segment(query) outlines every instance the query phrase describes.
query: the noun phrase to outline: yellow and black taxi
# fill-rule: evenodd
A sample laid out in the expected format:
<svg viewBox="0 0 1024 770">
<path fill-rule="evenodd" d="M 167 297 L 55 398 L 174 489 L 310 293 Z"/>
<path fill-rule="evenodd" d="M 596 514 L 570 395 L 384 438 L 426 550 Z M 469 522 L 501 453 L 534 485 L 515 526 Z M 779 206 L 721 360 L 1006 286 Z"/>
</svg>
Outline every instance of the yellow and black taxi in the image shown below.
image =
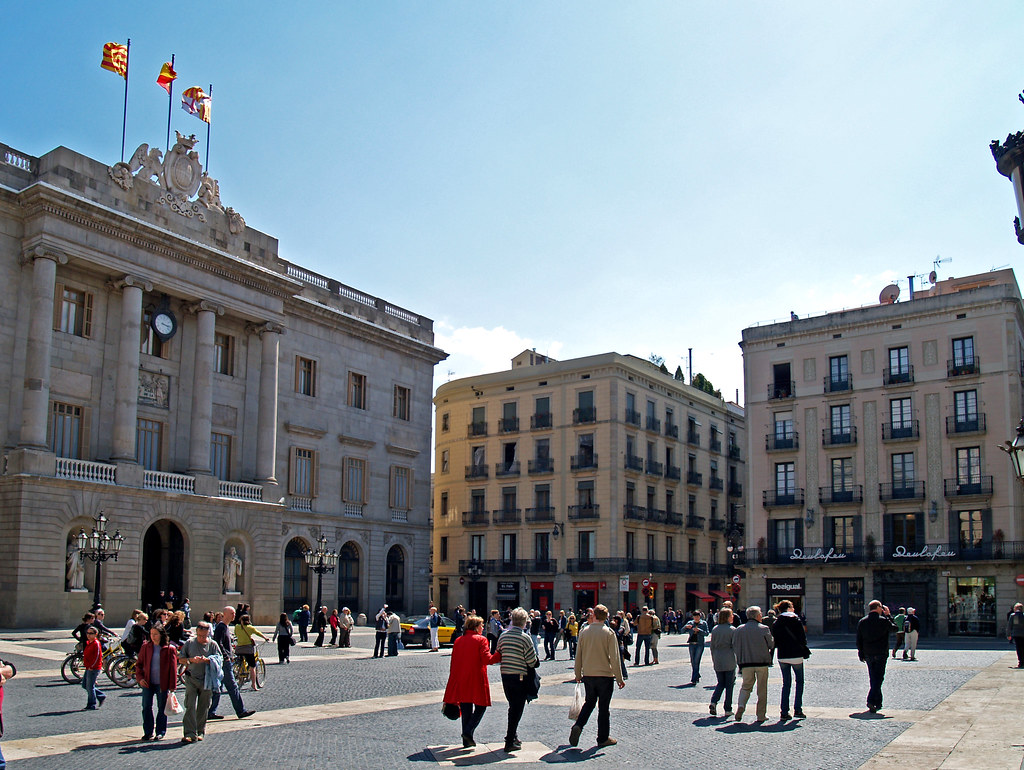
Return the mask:
<svg viewBox="0 0 1024 770">
<path fill-rule="evenodd" d="M 404 646 L 419 645 L 425 648 L 430 645 L 429 616 L 425 615 L 414 615 L 408 617 L 405 622 L 401 623 L 401 640 Z M 440 625 L 438 629 L 439 644 L 450 644 L 455 630 L 455 621 L 443 615 L 440 618 Z"/>
</svg>

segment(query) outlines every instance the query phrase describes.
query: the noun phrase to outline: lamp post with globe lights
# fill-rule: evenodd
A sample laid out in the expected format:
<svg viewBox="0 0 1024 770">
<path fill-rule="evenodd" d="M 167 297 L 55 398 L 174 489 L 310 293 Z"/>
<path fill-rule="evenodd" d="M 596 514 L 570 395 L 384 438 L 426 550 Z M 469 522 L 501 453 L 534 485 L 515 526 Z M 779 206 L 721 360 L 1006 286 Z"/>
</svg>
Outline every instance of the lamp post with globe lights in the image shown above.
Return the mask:
<svg viewBox="0 0 1024 770">
<path fill-rule="evenodd" d="M 76 538 L 75 543 L 83 559 L 93 560 L 96 564 L 94 587 L 94 593 L 93 612 L 101 606 L 101 568 L 103 563 L 111 558 L 117 561 L 119 552 L 125 540 L 117 529 L 113 537 L 107 534 L 107 526 L 108 520 L 101 510 L 96 518 L 92 532 L 88 536 L 82 528 Z"/>
<path fill-rule="evenodd" d="M 307 563 L 318 576 L 316 607 L 317 611 L 322 606 L 322 583 L 324 574 L 333 574 L 339 560 L 339 556 L 336 552 L 327 550 L 327 537 L 321 534 L 317 542 L 317 550 L 306 550 L 303 555 Z"/>
</svg>

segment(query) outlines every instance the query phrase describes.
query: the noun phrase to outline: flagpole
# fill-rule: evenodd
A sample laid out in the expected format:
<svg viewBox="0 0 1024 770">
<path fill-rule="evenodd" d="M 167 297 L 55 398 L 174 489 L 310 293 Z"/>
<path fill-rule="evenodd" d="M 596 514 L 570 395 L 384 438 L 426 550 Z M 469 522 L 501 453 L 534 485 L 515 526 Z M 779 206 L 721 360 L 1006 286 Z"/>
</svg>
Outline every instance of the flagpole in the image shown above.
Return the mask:
<svg viewBox="0 0 1024 770">
<path fill-rule="evenodd" d="M 212 120 L 212 83 L 209 87 L 210 110 L 211 110 L 210 120 L 207 124 L 206 158 L 206 172 L 209 173 L 209 165 L 210 131 Z"/>
<path fill-rule="evenodd" d="M 168 86 L 169 103 L 168 110 L 167 132 L 166 134 L 165 153 L 169 150 L 169 138 L 171 123 L 171 116 L 173 100 L 173 84 L 174 80 L 172 79 Z M 175 56 L 172 52 L 171 67 L 172 73 L 175 60 Z"/>
<path fill-rule="evenodd" d="M 125 139 L 126 131 L 127 105 L 128 93 L 128 80 L 130 68 L 130 37 L 127 41 L 126 50 L 125 73 L 125 83 L 124 106 L 122 131 L 121 162 L 124 162 Z"/>
</svg>

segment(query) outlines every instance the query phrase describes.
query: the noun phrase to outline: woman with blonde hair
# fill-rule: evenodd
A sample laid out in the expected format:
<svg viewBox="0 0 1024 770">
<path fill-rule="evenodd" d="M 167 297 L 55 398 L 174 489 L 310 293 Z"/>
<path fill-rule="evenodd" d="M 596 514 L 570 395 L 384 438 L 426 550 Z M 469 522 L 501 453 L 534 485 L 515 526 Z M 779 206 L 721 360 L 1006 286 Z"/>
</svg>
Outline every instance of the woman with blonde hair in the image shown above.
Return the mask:
<svg viewBox="0 0 1024 770">
<path fill-rule="evenodd" d="M 254 649 L 254 637 L 258 636 L 264 640 L 268 639 L 263 633 L 251 625 L 249 614 L 244 614 L 239 617 L 234 629 L 236 640 L 235 652 L 246 660 L 249 667 L 250 679 L 253 690 L 260 689 L 257 679 L 257 673 Z"/>
</svg>

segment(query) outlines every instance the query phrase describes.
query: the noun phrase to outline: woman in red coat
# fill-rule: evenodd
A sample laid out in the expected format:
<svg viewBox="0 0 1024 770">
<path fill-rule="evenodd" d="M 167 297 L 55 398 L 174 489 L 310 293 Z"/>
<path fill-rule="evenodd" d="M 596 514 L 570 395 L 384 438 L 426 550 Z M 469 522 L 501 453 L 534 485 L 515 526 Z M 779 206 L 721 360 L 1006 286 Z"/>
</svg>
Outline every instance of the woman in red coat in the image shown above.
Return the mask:
<svg viewBox="0 0 1024 770">
<path fill-rule="evenodd" d="M 150 631 L 150 640 L 145 642 L 138 653 L 135 672 L 137 682 L 142 690 L 143 740 L 162 739 L 166 733 L 167 719 L 165 710 L 168 694 L 176 689 L 177 681 L 177 648 L 171 643 L 164 626 L 153 626 Z M 157 702 L 157 713 L 154 725 L 153 706 L 154 697 Z"/>
<path fill-rule="evenodd" d="M 491 705 L 487 669 L 488 665 L 500 662 L 501 653 L 490 654 L 488 640 L 480 633 L 484 622 L 479 616 L 470 616 L 465 622 L 465 634 L 454 642 L 451 658 L 449 678 L 443 700 L 444 703 L 458 704 L 461 710 L 463 747 L 472 747 L 476 745 L 473 735 L 487 707 Z"/>
</svg>

